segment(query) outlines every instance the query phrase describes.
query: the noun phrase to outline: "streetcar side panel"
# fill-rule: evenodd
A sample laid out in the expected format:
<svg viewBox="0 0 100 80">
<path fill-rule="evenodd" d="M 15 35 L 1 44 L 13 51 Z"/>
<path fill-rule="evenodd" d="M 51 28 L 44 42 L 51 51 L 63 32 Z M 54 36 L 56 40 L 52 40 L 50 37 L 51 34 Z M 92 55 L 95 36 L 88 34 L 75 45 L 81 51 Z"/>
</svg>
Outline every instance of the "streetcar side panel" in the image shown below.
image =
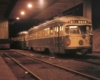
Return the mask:
<svg viewBox="0 0 100 80">
<path fill-rule="evenodd" d="M 58 27 L 58 26 L 59 25 L 52 26 L 48 25 L 51 26 L 49 28 L 45 28 L 36 32 L 31 33 L 30 32 L 28 36 L 29 36 L 28 42 L 29 46 L 29 50 L 30 49 L 37 51 L 45 51 L 45 49 L 47 49 L 51 52 L 53 53 L 57 52 L 58 53 L 62 53 L 60 52 L 64 53 L 64 49 L 63 46 L 64 48 L 63 41 L 63 35 L 62 37 L 63 33 L 63 26 Z M 58 28 L 59 28 L 60 32 L 58 32 Z M 59 35 L 59 39 L 58 37 Z"/>
</svg>

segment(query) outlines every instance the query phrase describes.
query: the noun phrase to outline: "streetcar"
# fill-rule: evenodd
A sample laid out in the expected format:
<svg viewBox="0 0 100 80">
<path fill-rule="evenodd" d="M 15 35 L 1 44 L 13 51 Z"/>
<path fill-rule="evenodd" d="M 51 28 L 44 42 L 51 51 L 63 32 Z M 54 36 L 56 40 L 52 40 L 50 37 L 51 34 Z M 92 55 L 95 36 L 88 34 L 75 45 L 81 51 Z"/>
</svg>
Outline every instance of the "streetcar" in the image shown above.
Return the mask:
<svg viewBox="0 0 100 80">
<path fill-rule="evenodd" d="M 20 32 L 19 32 L 17 37 L 12 38 L 12 48 L 19 49 L 23 49 L 24 50 L 28 48 L 28 32 L 26 31 L 22 31 Z"/>
<path fill-rule="evenodd" d="M 42 51 L 47 53 L 51 53 L 53 54 L 57 53 L 68 54 L 66 53 L 72 54 L 81 53 L 82 55 L 91 54 L 92 52 L 92 25 L 91 20 L 88 19 L 82 16 L 62 16 L 60 17 L 56 17 L 52 20 L 47 21 L 38 25 L 39 26 L 34 26 L 28 30 L 28 48 L 29 50 L 38 51 Z"/>
</svg>

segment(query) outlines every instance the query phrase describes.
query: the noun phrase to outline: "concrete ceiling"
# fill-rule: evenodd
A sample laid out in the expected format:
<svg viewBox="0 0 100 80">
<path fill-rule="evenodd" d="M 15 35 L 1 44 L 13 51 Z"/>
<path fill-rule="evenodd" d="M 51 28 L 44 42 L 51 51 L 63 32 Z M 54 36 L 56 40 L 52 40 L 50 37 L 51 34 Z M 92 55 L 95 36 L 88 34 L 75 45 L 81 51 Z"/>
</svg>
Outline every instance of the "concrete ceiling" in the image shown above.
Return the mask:
<svg viewBox="0 0 100 80">
<path fill-rule="evenodd" d="M 8 19 L 16 19 L 16 17 L 20 17 L 20 19 L 46 19 L 44 20 L 51 18 L 53 16 L 58 15 L 62 15 L 62 12 L 70 8 L 79 4 L 83 2 L 83 0 L 42 0 L 44 1 L 43 5 L 41 5 L 39 4 L 39 0 L 0 0 L 0 16 L 3 16 L 7 18 Z M 28 3 L 31 3 L 33 5 L 32 8 L 29 9 L 27 6 Z M 20 12 L 23 11 L 26 13 L 23 15 L 21 15 Z"/>
</svg>

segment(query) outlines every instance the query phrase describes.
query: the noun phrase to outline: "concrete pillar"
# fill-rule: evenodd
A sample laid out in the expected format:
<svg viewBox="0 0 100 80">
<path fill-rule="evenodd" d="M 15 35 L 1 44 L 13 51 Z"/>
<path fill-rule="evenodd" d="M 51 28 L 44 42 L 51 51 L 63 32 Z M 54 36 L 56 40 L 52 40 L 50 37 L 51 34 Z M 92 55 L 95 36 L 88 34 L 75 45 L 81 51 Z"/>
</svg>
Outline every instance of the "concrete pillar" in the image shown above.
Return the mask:
<svg viewBox="0 0 100 80">
<path fill-rule="evenodd" d="M 91 0 L 92 4 L 92 18 L 93 32 L 93 51 L 98 52 L 100 52 L 100 9 L 99 11 L 100 5 L 100 0 Z"/>
<path fill-rule="evenodd" d="M 92 11 L 91 4 L 91 0 L 83 0 L 83 16 L 88 18 L 89 19 L 93 18 L 92 17 Z"/>
<path fill-rule="evenodd" d="M 8 20 L 1 16 L 0 17 L 0 39 L 8 39 L 9 38 L 8 25 Z"/>
</svg>

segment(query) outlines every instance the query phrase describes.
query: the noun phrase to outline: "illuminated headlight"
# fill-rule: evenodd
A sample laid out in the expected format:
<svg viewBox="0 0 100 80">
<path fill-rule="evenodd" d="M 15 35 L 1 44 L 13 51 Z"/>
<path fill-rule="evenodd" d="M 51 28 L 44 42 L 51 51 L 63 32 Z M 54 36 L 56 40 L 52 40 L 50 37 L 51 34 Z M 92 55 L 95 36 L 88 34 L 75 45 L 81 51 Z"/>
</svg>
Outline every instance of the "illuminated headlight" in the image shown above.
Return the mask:
<svg viewBox="0 0 100 80">
<path fill-rule="evenodd" d="M 79 40 L 79 44 L 82 45 L 83 45 L 83 41 L 81 40 Z"/>
<path fill-rule="evenodd" d="M 66 40 L 66 46 L 69 46 L 71 43 L 71 41 L 67 35 Z"/>
</svg>

